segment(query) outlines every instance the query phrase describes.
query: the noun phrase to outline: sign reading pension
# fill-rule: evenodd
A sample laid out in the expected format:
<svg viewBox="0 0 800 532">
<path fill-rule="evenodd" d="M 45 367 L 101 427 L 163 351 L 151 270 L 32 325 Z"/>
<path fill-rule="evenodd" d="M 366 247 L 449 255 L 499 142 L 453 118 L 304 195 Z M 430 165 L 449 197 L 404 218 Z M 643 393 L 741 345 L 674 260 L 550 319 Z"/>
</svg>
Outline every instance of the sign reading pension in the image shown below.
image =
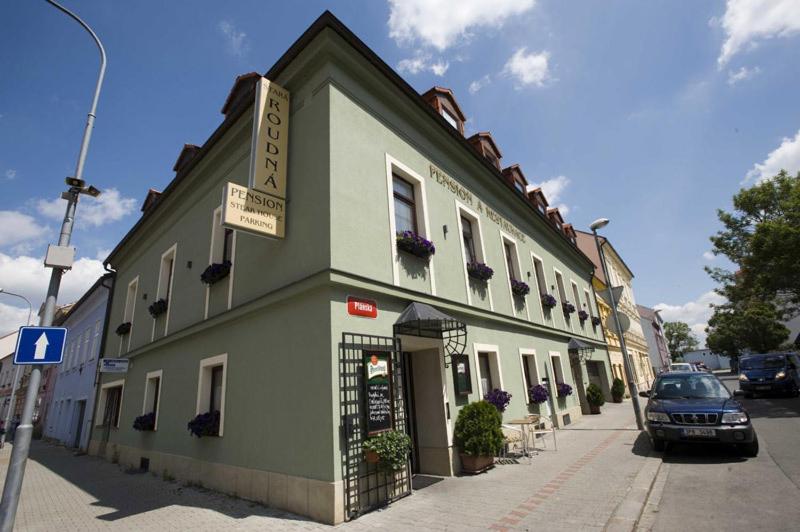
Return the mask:
<svg viewBox="0 0 800 532">
<path fill-rule="evenodd" d="M 250 189 L 285 199 L 287 176 L 289 111 L 290 97 L 287 90 L 261 76 L 256 86 L 256 98 L 255 102 L 250 169 Z"/>
<path fill-rule="evenodd" d="M 285 234 L 285 200 L 261 193 L 252 189 L 229 182 L 225 185 L 224 191 L 222 221 L 223 226 L 264 236 L 283 238 Z"/>
<path fill-rule="evenodd" d="M 391 430 L 393 426 L 392 415 L 391 368 L 391 357 L 389 353 L 383 352 L 366 352 L 364 356 L 364 360 L 366 388 L 366 427 L 367 435 L 371 436 L 381 432 Z"/>
</svg>

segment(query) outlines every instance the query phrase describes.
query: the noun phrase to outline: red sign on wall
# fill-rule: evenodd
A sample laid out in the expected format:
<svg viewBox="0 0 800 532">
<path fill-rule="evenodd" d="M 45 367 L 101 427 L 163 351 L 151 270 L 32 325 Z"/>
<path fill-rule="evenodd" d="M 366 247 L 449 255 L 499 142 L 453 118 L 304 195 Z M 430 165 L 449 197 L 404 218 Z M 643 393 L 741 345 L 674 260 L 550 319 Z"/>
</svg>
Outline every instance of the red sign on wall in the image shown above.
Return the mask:
<svg viewBox="0 0 800 532">
<path fill-rule="evenodd" d="M 348 314 L 358 316 L 370 318 L 377 318 L 378 311 L 377 307 L 377 303 L 373 300 L 348 296 L 347 299 L 347 308 Z"/>
</svg>

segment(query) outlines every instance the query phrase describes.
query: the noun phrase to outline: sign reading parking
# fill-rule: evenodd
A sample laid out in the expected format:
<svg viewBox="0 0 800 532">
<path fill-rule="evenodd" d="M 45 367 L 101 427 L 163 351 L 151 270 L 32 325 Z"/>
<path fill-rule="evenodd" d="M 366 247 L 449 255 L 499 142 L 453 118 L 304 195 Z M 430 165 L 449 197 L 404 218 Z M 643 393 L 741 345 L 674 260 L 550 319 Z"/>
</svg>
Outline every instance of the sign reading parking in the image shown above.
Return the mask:
<svg viewBox="0 0 800 532">
<path fill-rule="evenodd" d="M 14 364 L 21 365 L 46 364 L 62 364 L 67 329 L 58 327 L 20 327 L 14 359 Z"/>
</svg>

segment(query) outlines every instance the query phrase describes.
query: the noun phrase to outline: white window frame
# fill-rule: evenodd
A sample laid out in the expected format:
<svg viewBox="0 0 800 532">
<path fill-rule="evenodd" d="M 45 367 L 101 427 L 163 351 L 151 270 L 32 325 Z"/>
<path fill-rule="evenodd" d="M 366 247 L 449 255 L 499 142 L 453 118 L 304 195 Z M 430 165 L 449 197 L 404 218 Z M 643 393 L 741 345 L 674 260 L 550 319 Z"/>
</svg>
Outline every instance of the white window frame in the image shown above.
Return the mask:
<svg viewBox="0 0 800 532">
<path fill-rule="evenodd" d="M 570 278 L 570 286 L 572 290 L 572 294 L 574 298 L 576 298 L 575 306 L 576 308 L 576 314 L 582 310 L 582 306 L 580 296 L 580 291 L 578 286 L 574 279 Z M 582 330 L 585 330 L 585 322 L 583 322 L 578 318 L 577 320 Z"/>
<path fill-rule="evenodd" d="M 393 282 L 394 286 L 400 286 L 399 255 L 396 244 L 396 228 L 394 202 L 393 175 L 396 174 L 404 179 L 414 187 L 417 230 L 421 232 L 420 236 L 432 241 L 430 228 L 427 202 L 426 185 L 425 179 L 409 167 L 387 153 L 385 155 L 387 187 L 387 198 L 389 221 L 389 238 L 391 253 Z M 428 262 L 431 294 L 436 295 L 434 263 L 434 256 L 431 256 Z"/>
<path fill-rule="evenodd" d="M 159 265 L 159 274 L 155 302 L 163 298 L 167 300 L 168 304 L 165 316 L 164 332 L 164 336 L 167 336 L 168 332 L 170 313 L 173 305 L 172 298 L 175 268 L 177 261 L 177 241 L 161 255 L 161 259 Z M 165 264 L 171 257 L 172 263 L 169 275 L 169 286 L 164 287 L 166 271 Z M 151 338 L 151 343 L 155 338 L 155 331 L 157 318 L 153 318 Z"/>
<path fill-rule="evenodd" d="M 454 129 L 459 130 L 458 123 L 458 119 L 454 116 L 443 106 L 441 106 L 441 114 L 443 117 Z"/>
<path fill-rule="evenodd" d="M 572 330 L 572 321 L 563 311 L 563 304 L 567 296 L 566 288 L 564 285 L 564 277 L 562 272 L 554 266 L 553 268 L 554 272 L 555 289 L 558 294 L 559 303 L 561 306 L 555 307 L 559 310 L 559 314 L 563 317 L 565 328 Z M 561 283 L 559 283 L 559 278 L 561 279 Z"/>
<path fill-rule="evenodd" d="M 511 306 L 512 315 L 516 316 L 516 312 L 514 302 L 514 297 L 510 280 L 512 277 L 519 281 L 522 281 L 522 270 L 519 258 L 519 254 L 517 242 L 509 235 L 499 230 L 500 239 L 501 243 L 504 268 L 507 274 L 507 282 Z M 509 244 L 513 253 L 512 262 L 512 266 L 516 271 L 512 272 L 508 272 L 508 261 L 506 257 L 505 243 Z M 527 297 L 524 297 L 525 303 L 524 307 L 526 314 L 527 320 L 530 321 L 530 315 Z"/>
<path fill-rule="evenodd" d="M 212 212 L 212 222 L 208 264 L 213 264 L 218 256 L 222 261 L 222 256 L 224 244 L 224 228 L 222 225 L 222 206 L 220 205 Z M 231 266 L 229 274 L 227 278 L 228 284 L 228 292 L 227 309 L 230 310 L 232 306 L 232 299 L 236 262 L 236 244 L 238 231 L 234 230 L 232 234 L 231 243 Z M 210 294 L 211 286 L 206 284 L 204 319 L 208 318 Z M 219 238 L 221 233 L 222 239 Z"/>
<path fill-rule="evenodd" d="M 100 336 L 102 332 L 102 320 L 98 319 L 94 325 L 92 342 L 90 355 L 88 361 L 94 360 L 94 359 L 98 349 L 100 341 Z"/>
<path fill-rule="evenodd" d="M 595 314 L 592 304 L 592 300 L 590 291 L 588 289 L 584 288 L 583 290 L 589 315 L 590 316 L 590 320 L 594 318 Z"/>
<path fill-rule="evenodd" d="M 155 399 L 156 399 L 156 405 L 154 427 L 153 431 L 157 430 L 159 414 L 161 406 L 161 398 L 160 398 L 163 387 L 163 369 L 159 370 L 153 371 L 146 373 L 145 386 L 143 396 L 142 415 L 148 414 L 148 404 L 152 404 L 152 400 L 153 398 L 148 395 L 151 393 L 150 382 L 157 378 L 159 383 Z"/>
<path fill-rule="evenodd" d="M 539 302 L 539 306 L 543 322 L 547 322 L 548 320 L 546 316 L 542 302 L 542 295 L 540 289 L 540 276 L 536 266 L 537 260 L 541 265 L 542 278 L 541 281 L 545 288 L 545 293 L 550 293 L 547 290 L 548 286 L 546 276 L 546 272 L 543 259 L 532 251 L 530 252 L 534 278 L 536 282 L 535 286 L 537 293 L 537 298 Z M 552 318 L 552 311 L 551 313 L 551 320 Z"/>
<path fill-rule="evenodd" d="M 104 419 L 104 414 L 106 406 L 108 389 L 110 388 L 121 387 L 122 389 L 120 393 L 120 401 L 118 406 L 119 414 L 115 428 L 119 428 L 119 422 L 122 417 L 122 407 L 124 399 L 125 379 L 121 379 L 105 383 L 101 385 L 101 391 L 95 417 L 95 426 L 102 426 Z"/>
<path fill-rule="evenodd" d="M 138 296 L 139 276 L 137 275 L 134 279 L 130 281 L 127 287 L 125 305 L 123 311 L 123 319 L 122 323 L 131 322 L 131 329 L 127 335 L 127 341 L 126 352 L 130 351 L 130 346 L 134 328 L 134 321 L 136 302 Z M 123 354 L 122 348 L 124 340 L 124 336 L 120 337 L 119 355 Z M 127 312 L 130 306 L 130 314 Z M 134 287 L 132 292 L 130 287 Z M 131 299 L 131 293 L 133 293 L 133 297 Z"/>
<path fill-rule="evenodd" d="M 207 412 L 207 404 L 209 403 L 211 390 L 211 372 L 212 368 L 220 365 L 223 367 L 222 378 L 222 387 L 220 405 L 220 419 L 218 436 L 222 438 L 224 425 L 227 375 L 227 353 L 223 353 L 218 355 L 202 359 L 199 365 L 196 408 L 196 415 Z"/>
<path fill-rule="evenodd" d="M 486 263 L 484 243 L 480 218 L 477 213 L 463 204 L 456 200 L 455 202 L 458 231 L 458 239 L 462 254 L 462 263 L 467 301 L 468 305 L 472 305 L 471 291 L 469 284 L 469 276 L 467 272 L 466 261 L 467 256 L 463 236 L 463 226 L 461 220 L 462 216 L 469 218 L 473 225 L 473 229 L 472 234 L 473 240 L 477 238 L 477 242 L 473 242 L 478 262 Z M 493 301 L 490 280 L 487 284 L 487 291 L 489 299 L 490 310 L 494 311 Z M 477 226 L 477 232 L 474 230 Z"/>
<path fill-rule="evenodd" d="M 525 366 L 527 363 L 530 370 L 530 366 L 526 358 L 533 358 L 533 366 L 536 382 L 531 382 L 530 386 L 534 386 L 542 383 L 540 372 L 538 366 L 538 360 L 536 350 L 532 348 L 519 348 L 521 374 L 526 404 L 530 404 L 531 400 L 528 391 L 528 384 L 525 377 Z"/>
<path fill-rule="evenodd" d="M 84 331 L 83 336 L 83 348 L 80 359 L 80 364 L 82 365 L 86 363 L 89 359 L 91 347 L 92 326 L 88 325 Z"/>
<path fill-rule="evenodd" d="M 475 362 L 477 381 L 477 387 L 479 394 L 479 399 L 482 399 L 487 392 L 492 390 L 482 390 L 481 373 L 479 358 L 479 353 L 486 353 L 490 354 L 489 360 L 490 364 L 490 372 L 496 372 L 497 375 L 490 375 L 496 385 L 499 383 L 498 389 L 505 390 L 498 345 L 473 343 L 473 359 Z M 497 380 L 493 379 L 496 376 Z"/>
<path fill-rule="evenodd" d="M 553 381 L 551 388 L 551 392 L 555 396 L 557 396 L 557 390 L 556 386 L 558 382 L 557 373 L 561 374 L 561 383 L 567 383 L 563 365 L 563 359 L 559 351 L 549 351 L 549 357 L 550 363 L 553 373 L 552 377 Z M 556 368 L 553 362 L 553 358 L 558 357 L 559 366 L 558 364 L 559 372 L 556 372 Z"/>
</svg>

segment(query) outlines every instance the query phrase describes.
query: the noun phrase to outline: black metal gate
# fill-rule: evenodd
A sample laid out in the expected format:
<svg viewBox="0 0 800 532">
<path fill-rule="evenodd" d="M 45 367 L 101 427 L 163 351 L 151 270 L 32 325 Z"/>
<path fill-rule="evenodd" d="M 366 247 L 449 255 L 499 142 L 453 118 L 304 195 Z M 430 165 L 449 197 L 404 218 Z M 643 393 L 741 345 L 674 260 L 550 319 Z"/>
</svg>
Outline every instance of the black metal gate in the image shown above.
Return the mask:
<svg viewBox="0 0 800 532">
<path fill-rule="evenodd" d="M 341 453 L 342 457 L 342 475 L 344 480 L 345 518 L 349 520 L 371 510 L 389 503 L 411 493 L 411 476 L 409 463 L 403 470 L 393 473 L 380 472 L 376 465 L 367 463 L 364 458 L 363 443 L 366 438 L 365 415 L 366 402 L 365 397 L 364 352 L 385 352 L 391 355 L 393 410 L 394 429 L 407 432 L 406 408 L 404 402 L 404 378 L 402 367 L 400 340 L 395 338 L 343 332 L 340 348 L 339 376 Z"/>
</svg>

